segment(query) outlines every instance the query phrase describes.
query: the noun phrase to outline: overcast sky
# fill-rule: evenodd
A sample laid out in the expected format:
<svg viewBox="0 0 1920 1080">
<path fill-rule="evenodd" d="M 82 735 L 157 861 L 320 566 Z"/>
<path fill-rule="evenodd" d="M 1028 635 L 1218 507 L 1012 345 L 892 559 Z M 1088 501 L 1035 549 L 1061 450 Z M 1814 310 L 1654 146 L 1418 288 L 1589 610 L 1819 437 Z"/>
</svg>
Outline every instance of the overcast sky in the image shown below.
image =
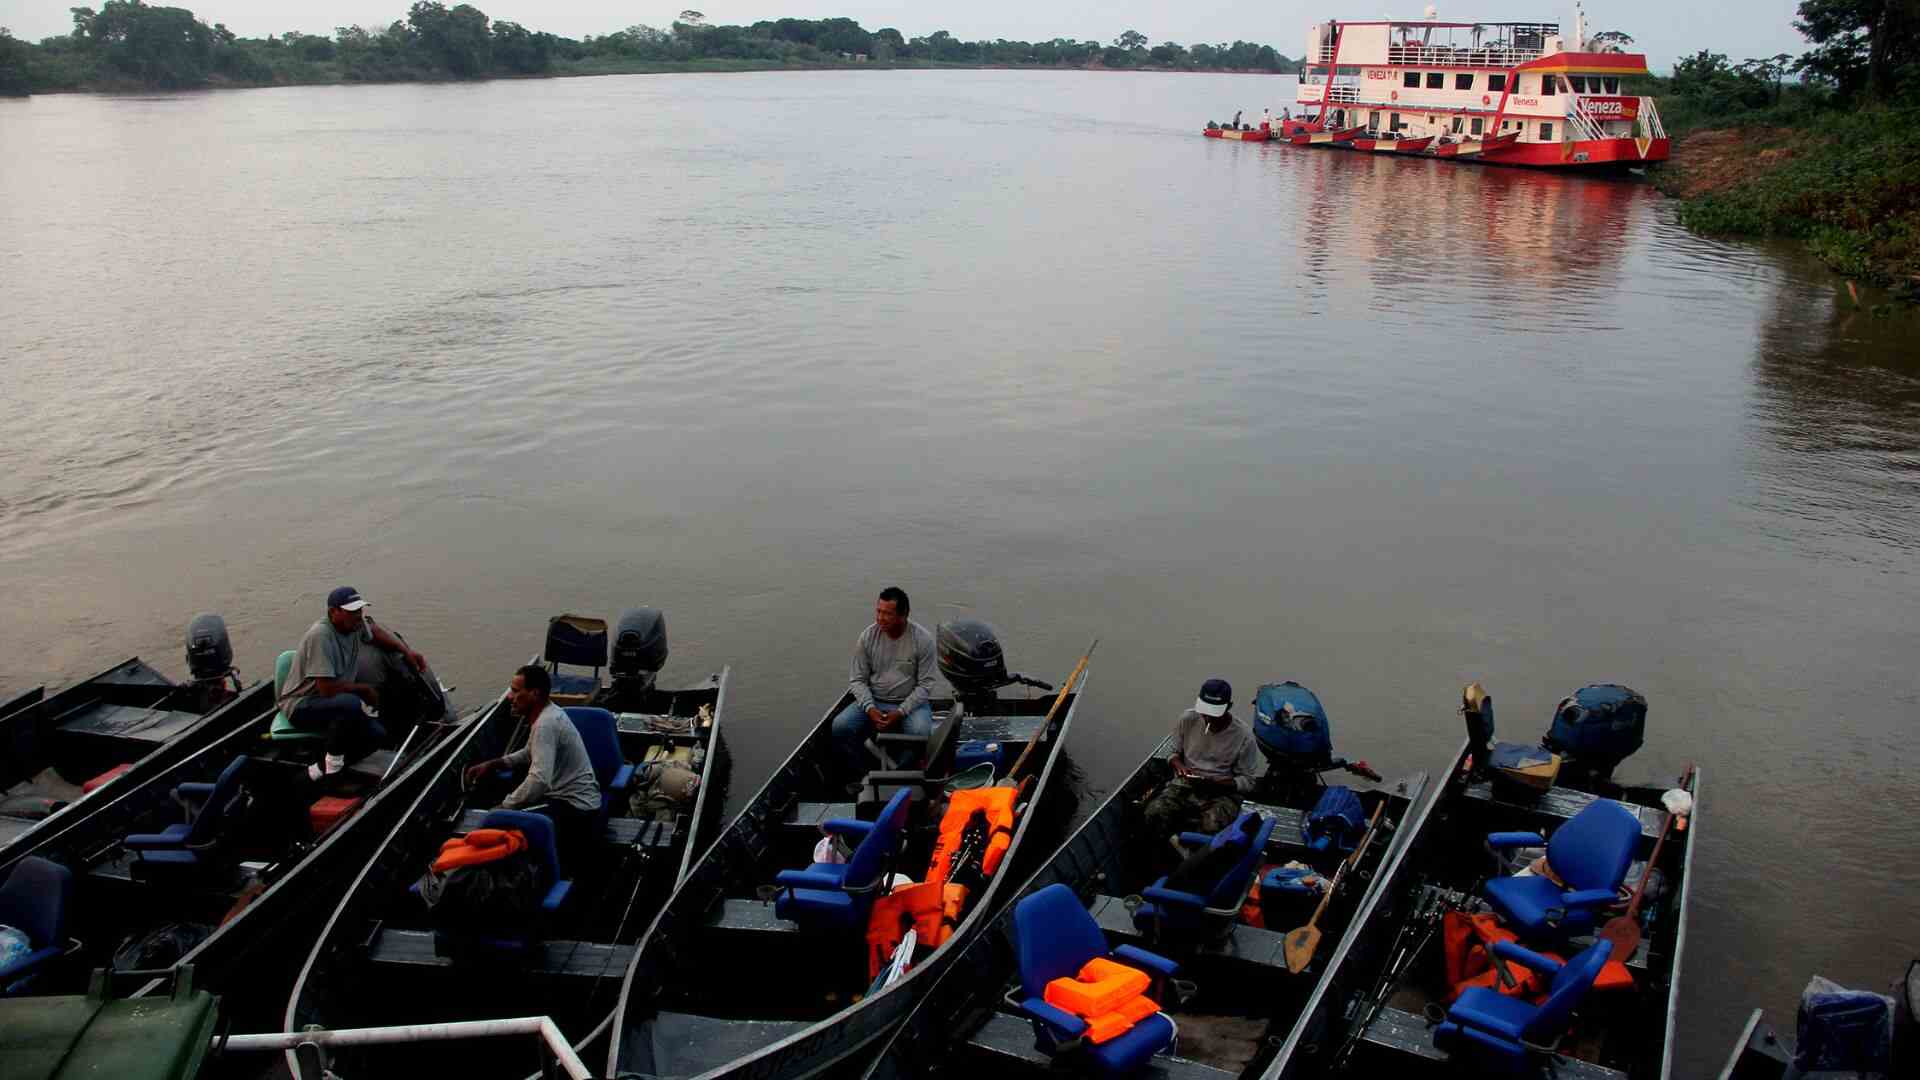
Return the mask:
<svg viewBox="0 0 1920 1080">
<path fill-rule="evenodd" d="M 1185 44 L 1243 39 L 1271 45 L 1293 57 L 1304 52 L 1305 27 L 1319 19 L 1419 18 L 1426 0 L 1396 0 L 1395 4 L 1346 0 L 1201 0 L 1180 4 L 1165 0 L 971 0 L 963 2 L 888 3 L 882 0 L 706 0 L 708 21 L 743 24 L 781 17 L 851 17 L 870 30 L 892 25 L 910 38 L 945 29 L 962 39 L 1003 38 L 1033 41 L 1061 37 L 1109 41 L 1127 29 L 1137 29 L 1156 43 L 1167 39 Z M 1738 59 L 1804 50 L 1804 43 L 1790 25 L 1799 0 L 1703 0 L 1694 4 L 1668 0 L 1593 0 L 1588 9 L 1592 29 L 1620 29 L 1634 36 L 1656 70 L 1666 70 L 1675 58 L 1706 48 Z M 222 22 L 241 36 L 254 37 L 291 30 L 327 35 L 340 25 L 382 26 L 403 17 L 412 0 L 183 0 L 205 23 Z M 604 34 L 639 22 L 665 28 L 687 4 L 660 0 L 478 0 L 474 4 L 490 16 L 569 37 Z M 1443 20 L 1558 20 L 1571 33 L 1573 0 L 1436 0 Z M 82 0 L 0 0 L 0 25 L 31 41 L 71 29 L 70 7 Z"/>
</svg>

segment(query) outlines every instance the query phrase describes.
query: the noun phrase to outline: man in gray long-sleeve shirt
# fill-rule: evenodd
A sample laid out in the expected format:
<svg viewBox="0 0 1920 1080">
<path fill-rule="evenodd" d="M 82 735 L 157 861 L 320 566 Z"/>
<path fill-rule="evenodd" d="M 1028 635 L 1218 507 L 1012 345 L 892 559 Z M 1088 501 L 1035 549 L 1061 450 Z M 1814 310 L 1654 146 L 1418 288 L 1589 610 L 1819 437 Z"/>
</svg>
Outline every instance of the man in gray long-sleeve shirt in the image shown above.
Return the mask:
<svg viewBox="0 0 1920 1080">
<path fill-rule="evenodd" d="M 857 780 L 867 772 L 864 743 L 875 732 L 898 730 L 925 737 L 932 729 L 931 699 L 936 665 L 934 637 L 921 625 L 909 621 L 910 601 L 905 591 L 891 585 L 880 593 L 875 605 L 874 622 L 856 639 L 848 688 L 854 701 L 833 719 L 831 731 L 849 779 Z"/>
<path fill-rule="evenodd" d="M 1149 833 L 1163 839 L 1196 824 L 1200 831 L 1215 833 L 1230 825 L 1241 809 L 1241 798 L 1252 792 L 1262 759 L 1252 729 L 1229 712 L 1231 688 L 1226 679 L 1207 679 L 1192 709 L 1185 712 L 1176 723 L 1174 753 L 1169 762 L 1176 774 L 1143 809 Z"/>
<path fill-rule="evenodd" d="M 585 742 L 564 710 L 550 701 L 550 675 L 545 668 L 533 663 L 517 670 L 509 687 L 509 701 L 514 715 L 533 722 L 525 747 L 506 755 L 467 767 L 465 778 L 470 786 L 496 770 L 527 768 L 526 778 L 499 804 L 504 809 L 534 808 L 554 822 L 555 839 L 563 869 L 571 872 L 594 839 L 593 826 L 597 824 L 602 795 Z"/>
</svg>

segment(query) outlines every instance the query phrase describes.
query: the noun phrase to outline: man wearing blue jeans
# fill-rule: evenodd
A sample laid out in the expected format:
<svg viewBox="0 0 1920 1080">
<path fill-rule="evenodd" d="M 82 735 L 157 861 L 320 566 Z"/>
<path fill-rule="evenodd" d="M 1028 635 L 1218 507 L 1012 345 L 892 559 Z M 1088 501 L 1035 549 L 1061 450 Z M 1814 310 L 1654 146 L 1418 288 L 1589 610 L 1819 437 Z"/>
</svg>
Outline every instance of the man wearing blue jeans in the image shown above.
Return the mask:
<svg viewBox="0 0 1920 1080">
<path fill-rule="evenodd" d="M 863 745 L 873 734 L 897 730 L 924 737 L 932 733 L 931 697 L 936 666 L 934 637 L 924 627 L 907 619 L 911 606 L 907 594 L 895 585 L 882 590 L 875 604 L 874 622 L 861 633 L 854 648 L 849 686 L 854 701 L 832 720 L 831 729 L 836 748 L 850 780 L 857 781 L 867 773 L 871 761 Z"/>
<path fill-rule="evenodd" d="M 377 687 L 357 680 L 361 644 L 369 641 L 384 651 L 400 655 L 418 671 L 426 671 L 426 659 L 395 636 L 373 623 L 364 613 L 367 603 L 351 585 L 334 588 L 328 597 L 326 618 L 315 622 L 304 635 L 282 687 L 278 708 L 296 728 L 327 733 L 324 764 L 309 766 L 309 777 L 315 781 L 344 769 L 348 753 L 366 753 L 373 721 L 367 709 L 380 706 Z"/>
</svg>

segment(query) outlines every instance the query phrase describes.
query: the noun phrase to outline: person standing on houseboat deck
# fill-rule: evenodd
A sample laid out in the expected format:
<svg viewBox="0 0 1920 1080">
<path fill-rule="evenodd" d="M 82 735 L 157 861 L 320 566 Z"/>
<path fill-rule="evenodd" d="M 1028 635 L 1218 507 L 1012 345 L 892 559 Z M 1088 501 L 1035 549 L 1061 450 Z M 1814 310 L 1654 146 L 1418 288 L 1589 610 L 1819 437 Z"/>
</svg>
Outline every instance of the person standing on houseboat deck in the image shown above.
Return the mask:
<svg viewBox="0 0 1920 1080">
<path fill-rule="evenodd" d="M 1260 130 L 1263 132 L 1271 132 L 1272 128 L 1272 117 L 1270 108 L 1263 108 L 1263 112 Z"/>
<path fill-rule="evenodd" d="M 1193 706 L 1177 720 L 1174 733 L 1174 753 L 1170 760 L 1174 775 L 1143 809 L 1147 827 L 1156 838 L 1164 838 L 1196 826 L 1200 832 L 1215 833 L 1227 827 L 1240 812 L 1242 798 L 1253 790 L 1261 758 L 1252 728 L 1230 713 L 1231 685 L 1222 678 L 1206 679 Z"/>
<path fill-rule="evenodd" d="M 1241 120 L 1242 110 L 1236 110 L 1232 124 L 1232 130 L 1241 130 Z"/>
<path fill-rule="evenodd" d="M 553 821 L 559 858 L 563 869 L 580 867 L 579 859 L 594 840 L 592 833 L 603 798 L 585 743 L 564 708 L 551 702 L 551 678 L 546 668 L 536 663 L 517 668 L 508 688 L 509 703 L 514 715 L 533 724 L 525 745 L 514 753 L 468 766 L 463 777 L 469 787 L 497 770 L 526 768 L 526 777 L 499 804 L 501 808 L 537 812 Z"/>
<path fill-rule="evenodd" d="M 934 637 L 926 628 L 909 620 L 910 602 L 906 593 L 895 585 L 881 590 L 874 608 L 874 622 L 859 635 L 854 648 L 848 686 L 854 700 L 830 724 L 835 746 L 850 781 L 858 781 L 867 772 L 865 743 L 874 733 L 902 730 L 907 734 L 925 737 L 932 733 L 931 699 L 936 666 Z"/>
<path fill-rule="evenodd" d="M 295 728 L 327 734 L 324 762 L 309 766 L 309 778 L 314 781 L 343 770 L 349 753 L 364 754 L 370 749 L 374 720 L 368 709 L 379 709 L 379 690 L 373 683 L 360 682 L 360 645 L 370 642 L 386 653 L 402 656 L 417 672 L 427 672 L 426 658 L 374 622 L 365 613 L 367 603 L 352 586 L 339 586 L 328 595 L 326 617 L 314 623 L 303 636 L 282 687 L 277 707 Z"/>
</svg>

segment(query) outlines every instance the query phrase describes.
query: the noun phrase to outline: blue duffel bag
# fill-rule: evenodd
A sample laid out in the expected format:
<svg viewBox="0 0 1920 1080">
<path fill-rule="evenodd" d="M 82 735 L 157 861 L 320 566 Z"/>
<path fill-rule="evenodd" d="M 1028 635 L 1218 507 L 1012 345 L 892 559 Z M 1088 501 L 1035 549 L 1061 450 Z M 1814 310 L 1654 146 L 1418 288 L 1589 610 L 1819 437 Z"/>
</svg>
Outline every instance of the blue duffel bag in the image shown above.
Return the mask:
<svg viewBox="0 0 1920 1080">
<path fill-rule="evenodd" d="M 1316 852 L 1336 851 L 1349 852 L 1358 844 L 1367 826 L 1367 815 L 1361 800 L 1351 788 L 1335 785 L 1325 790 L 1314 807 L 1303 819 L 1301 828 L 1303 844 Z"/>
</svg>

